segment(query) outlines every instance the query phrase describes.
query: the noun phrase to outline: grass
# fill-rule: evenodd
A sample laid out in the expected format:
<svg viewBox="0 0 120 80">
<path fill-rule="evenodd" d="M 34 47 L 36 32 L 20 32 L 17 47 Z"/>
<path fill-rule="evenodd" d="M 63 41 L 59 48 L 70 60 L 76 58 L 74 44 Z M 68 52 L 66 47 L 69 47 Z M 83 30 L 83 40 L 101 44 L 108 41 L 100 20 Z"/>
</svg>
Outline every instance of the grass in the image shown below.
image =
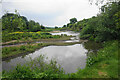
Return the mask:
<svg viewBox="0 0 120 80">
<path fill-rule="evenodd" d="M 97 52 L 97 56 L 94 56 L 94 54 L 90 54 L 87 59 L 87 65 L 85 69 L 81 70 L 79 70 L 75 76 L 75 77 L 88 78 L 118 78 L 118 41 L 109 41 L 111 42 L 107 42 L 104 44 L 104 48 Z M 78 76 L 79 75 L 81 76 Z"/>
<path fill-rule="evenodd" d="M 9 33 L 7 34 L 3 33 L 2 36 L 2 42 L 5 42 L 3 43 L 8 42 L 15 40 L 14 41 L 16 40 L 17 41 L 33 41 L 43 39 L 56 39 L 68 37 L 72 37 L 73 36 L 61 35 L 51 35 L 50 33 L 46 32 L 12 32 L 14 33 Z"/>
<path fill-rule="evenodd" d="M 2 42 L 3 47 L 5 45 L 13 45 L 21 43 L 29 43 L 42 42 L 46 42 L 59 41 L 70 40 L 71 36 L 69 36 L 63 37 L 65 36 L 59 38 L 55 38 L 43 39 L 32 39 L 26 40 L 28 39 L 24 40 L 15 40 L 3 43 Z"/>
<path fill-rule="evenodd" d="M 104 48 L 100 49 L 97 53 L 97 56 L 94 55 L 94 53 L 90 53 L 88 56 L 87 60 L 87 64 L 85 68 L 81 70 L 80 68 L 76 73 L 66 74 L 59 68 L 55 67 L 57 65 L 51 66 L 54 64 L 56 64 L 56 62 L 51 62 L 48 66 L 47 63 L 43 63 L 45 68 L 38 67 L 34 68 L 31 71 L 31 66 L 17 66 L 15 70 L 11 72 L 3 72 L 3 76 L 1 77 L 6 78 L 100 78 L 104 80 L 105 78 L 111 79 L 109 78 L 113 79 L 115 79 L 113 78 L 118 79 L 118 52 L 119 48 L 118 45 L 118 41 L 108 41 L 110 42 L 105 42 L 104 44 Z M 38 64 L 41 64 L 41 62 L 39 61 L 43 61 L 38 59 Z M 36 62 L 34 61 L 30 62 L 33 64 Z M 50 65 L 50 69 L 49 67 Z"/>
<path fill-rule="evenodd" d="M 46 42 L 55 41 L 70 40 L 70 38 L 73 36 L 61 35 L 51 35 L 50 33 L 44 32 L 12 32 L 14 33 L 4 34 L 3 33 L 2 41 L 3 41 L 2 45 L 4 46 L 5 45 L 12 45 L 22 43 L 34 43 L 38 41 L 48 41 Z"/>
</svg>

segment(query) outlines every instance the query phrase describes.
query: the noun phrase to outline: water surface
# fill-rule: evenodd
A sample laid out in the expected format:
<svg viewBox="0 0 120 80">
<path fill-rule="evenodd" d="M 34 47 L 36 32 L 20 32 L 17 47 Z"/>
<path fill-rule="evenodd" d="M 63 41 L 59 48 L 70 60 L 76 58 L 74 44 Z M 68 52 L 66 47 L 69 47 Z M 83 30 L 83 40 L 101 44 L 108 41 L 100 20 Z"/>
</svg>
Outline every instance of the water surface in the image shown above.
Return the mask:
<svg viewBox="0 0 120 80">
<path fill-rule="evenodd" d="M 42 48 L 38 50 L 33 53 L 29 54 L 24 57 L 21 56 L 10 60 L 11 61 L 3 61 L 3 70 L 7 70 L 14 69 L 14 68 L 18 63 L 23 64 L 27 61 L 31 60 L 30 59 L 29 57 L 32 57 L 30 58 L 34 59 L 41 55 L 41 54 L 45 54 L 48 58 L 48 60 L 55 59 L 56 59 L 56 60 L 61 66 L 64 70 L 66 73 L 71 73 L 76 72 L 78 68 L 84 69 L 83 68 L 85 67 L 86 63 L 86 58 L 87 58 L 86 54 L 87 50 L 84 48 L 82 44 L 74 44 L 76 45 L 64 46 L 50 46 Z"/>
</svg>

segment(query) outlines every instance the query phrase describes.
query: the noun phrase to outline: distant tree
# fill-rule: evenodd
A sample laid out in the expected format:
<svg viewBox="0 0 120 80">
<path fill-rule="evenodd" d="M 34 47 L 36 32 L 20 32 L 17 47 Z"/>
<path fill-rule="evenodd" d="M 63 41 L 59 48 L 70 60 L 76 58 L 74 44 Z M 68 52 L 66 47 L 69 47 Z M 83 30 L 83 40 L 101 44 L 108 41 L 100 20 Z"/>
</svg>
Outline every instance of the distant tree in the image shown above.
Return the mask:
<svg viewBox="0 0 120 80">
<path fill-rule="evenodd" d="M 31 31 L 32 31 L 35 24 L 35 21 L 31 20 L 28 22 L 28 30 Z"/>
<path fill-rule="evenodd" d="M 116 2 L 120 1 L 120 0 L 89 0 L 90 4 L 93 4 L 94 1 L 96 5 L 103 4 L 103 2 L 106 2 L 104 1 L 109 2 Z"/>
<path fill-rule="evenodd" d="M 41 29 L 45 29 L 46 28 L 42 25 L 41 24 Z"/>
<path fill-rule="evenodd" d="M 70 23 L 69 24 L 68 22 L 67 27 L 69 27 Z"/>
<path fill-rule="evenodd" d="M 76 18 L 72 18 L 71 20 L 70 18 L 70 23 L 73 24 L 77 22 L 77 19 Z"/>
<path fill-rule="evenodd" d="M 45 29 L 45 27 L 44 26 L 39 24 L 39 23 L 32 20 L 28 21 L 26 17 L 22 16 L 21 17 L 17 10 L 15 10 L 15 13 L 5 13 L 2 17 L 2 28 L 3 32 L 8 32 L 23 31 L 39 31 L 43 29 Z"/>
<path fill-rule="evenodd" d="M 63 25 L 64 28 L 68 26 L 64 25 Z"/>
<path fill-rule="evenodd" d="M 55 26 L 55 30 L 56 29 L 59 27 Z"/>
<path fill-rule="evenodd" d="M 1 30 L 6 30 L 10 32 L 16 31 L 19 30 L 23 30 L 23 27 L 27 26 L 26 25 L 25 19 L 24 21 L 21 16 L 17 14 L 9 13 L 7 13 L 3 15 L 2 18 L 2 23 L 3 29 Z"/>
</svg>

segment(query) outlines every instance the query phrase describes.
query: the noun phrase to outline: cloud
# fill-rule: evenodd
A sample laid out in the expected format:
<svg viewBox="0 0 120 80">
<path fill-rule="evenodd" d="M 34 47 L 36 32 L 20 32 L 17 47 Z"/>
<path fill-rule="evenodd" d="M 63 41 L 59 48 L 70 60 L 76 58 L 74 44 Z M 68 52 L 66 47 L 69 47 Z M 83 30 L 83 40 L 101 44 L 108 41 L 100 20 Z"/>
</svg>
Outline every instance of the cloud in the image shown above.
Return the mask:
<svg viewBox="0 0 120 80">
<path fill-rule="evenodd" d="M 70 18 L 76 17 L 78 20 L 82 20 L 82 19 L 91 17 L 97 14 L 98 13 L 98 9 L 97 6 L 93 5 L 90 5 L 88 2 L 88 0 L 3 0 L 2 4 L 3 6 L 3 13 L 5 9 L 6 10 L 7 10 L 11 12 L 15 12 L 14 11 L 16 8 L 22 16 L 23 15 L 27 16 L 28 19 L 34 19 L 34 20 L 39 22 L 41 24 L 48 26 L 61 26 L 68 23 Z"/>
</svg>

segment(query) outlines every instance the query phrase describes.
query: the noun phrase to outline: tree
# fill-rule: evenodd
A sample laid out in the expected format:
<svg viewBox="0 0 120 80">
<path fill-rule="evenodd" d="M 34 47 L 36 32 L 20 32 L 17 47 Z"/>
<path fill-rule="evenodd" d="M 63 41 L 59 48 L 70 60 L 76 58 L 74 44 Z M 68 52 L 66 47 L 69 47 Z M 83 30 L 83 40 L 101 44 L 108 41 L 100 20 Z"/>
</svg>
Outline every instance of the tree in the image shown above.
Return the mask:
<svg viewBox="0 0 120 80">
<path fill-rule="evenodd" d="M 64 25 L 63 25 L 64 28 L 68 26 Z"/>
<path fill-rule="evenodd" d="M 44 27 L 46 26 L 41 25 L 40 24 L 41 30 L 46 28 Z"/>
<path fill-rule="evenodd" d="M 103 2 L 106 2 L 104 1 L 109 2 L 119 2 L 120 0 L 89 0 L 90 4 L 93 4 L 94 1 L 96 5 L 103 4 Z"/>
<path fill-rule="evenodd" d="M 44 26 L 39 24 L 39 23 L 32 20 L 28 21 L 26 17 L 22 16 L 20 16 L 20 14 L 16 11 L 18 10 L 15 10 L 15 14 L 13 13 L 5 13 L 2 17 L 2 28 L 3 32 L 8 32 L 23 31 L 39 31 L 43 29 L 45 29 L 45 27 Z"/>
<path fill-rule="evenodd" d="M 57 25 L 56 27 L 55 25 L 55 29 L 58 29 Z"/>
<path fill-rule="evenodd" d="M 77 19 L 75 18 L 71 18 L 70 21 L 71 24 L 73 24 L 77 22 Z"/>
<path fill-rule="evenodd" d="M 101 13 L 95 17 L 90 18 L 87 23 L 87 27 L 84 27 L 81 32 L 81 37 L 87 39 L 85 38 L 90 39 L 92 38 L 93 41 L 93 37 L 95 41 L 104 41 L 116 39 L 120 39 L 118 36 L 120 36 L 120 32 L 119 34 L 120 29 L 119 25 L 120 19 L 120 15 L 119 17 L 120 11 L 119 12 L 120 8 L 120 2 L 112 2 L 110 3 L 105 4 L 107 5 L 102 6 L 101 11 Z"/>
</svg>

